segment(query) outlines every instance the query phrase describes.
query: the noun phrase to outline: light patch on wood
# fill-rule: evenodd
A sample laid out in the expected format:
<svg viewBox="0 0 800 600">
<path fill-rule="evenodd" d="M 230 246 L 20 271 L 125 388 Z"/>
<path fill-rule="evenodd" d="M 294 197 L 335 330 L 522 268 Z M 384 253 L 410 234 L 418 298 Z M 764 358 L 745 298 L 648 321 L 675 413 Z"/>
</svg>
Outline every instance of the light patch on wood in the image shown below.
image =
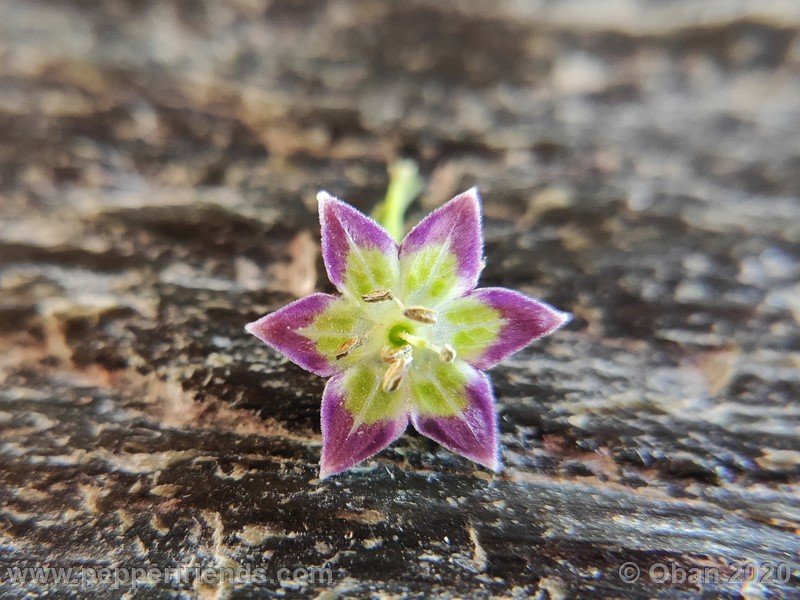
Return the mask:
<svg viewBox="0 0 800 600">
<path fill-rule="evenodd" d="M 128 381 L 119 383 L 125 387 L 145 384 L 147 391 L 143 398 L 148 403 L 147 418 L 155 419 L 164 427 L 188 427 L 224 431 L 230 431 L 240 435 L 255 434 L 265 436 L 277 436 L 311 445 L 320 444 L 319 436 L 304 436 L 290 432 L 282 425 L 273 419 L 254 418 L 253 412 L 235 408 L 214 399 L 204 400 L 196 400 L 194 394 L 184 391 L 179 382 L 192 374 L 177 369 L 168 380 L 164 381 L 155 376 L 140 376 L 130 373 L 125 376 Z"/>
<path fill-rule="evenodd" d="M 520 228 L 527 228 L 536 223 L 541 215 L 549 211 L 556 210 L 562 210 L 571 207 L 575 202 L 574 194 L 569 188 L 558 186 L 550 186 L 536 191 L 529 200 L 527 208 L 524 214 L 518 221 Z"/>
<path fill-rule="evenodd" d="M 150 474 L 159 472 L 173 464 L 196 456 L 196 452 L 189 450 L 183 451 L 170 451 L 146 453 L 112 454 L 106 451 L 98 453 L 100 457 L 116 471 L 132 474 Z"/>
<path fill-rule="evenodd" d="M 234 464 L 229 473 L 224 472 L 219 464 L 217 466 L 215 472 L 215 476 L 222 479 L 227 479 L 235 481 L 238 481 L 249 474 L 252 475 L 258 475 L 259 471 L 252 469 L 246 469 L 238 464 Z"/>
<path fill-rule="evenodd" d="M 119 532 L 124 533 L 130 529 L 134 524 L 134 518 L 132 514 L 128 511 L 124 509 L 117 509 L 115 513 L 119 522 Z"/>
<path fill-rule="evenodd" d="M 336 516 L 341 519 L 373 525 L 386 521 L 385 515 L 379 511 L 372 509 L 368 509 L 359 512 L 347 511 L 340 511 L 336 513 Z"/>
<path fill-rule="evenodd" d="M 172 484 L 163 484 L 153 487 L 150 491 L 150 493 L 157 496 L 171 498 L 175 496 L 181 490 L 180 486 Z"/>
<path fill-rule="evenodd" d="M 297 535 L 294 533 L 288 533 L 271 527 L 266 525 L 245 525 L 235 536 L 249 546 L 257 547 L 263 544 L 268 540 L 274 538 L 291 538 Z"/>
<path fill-rule="evenodd" d="M 30 502 L 43 502 L 50 499 L 50 494 L 35 488 L 30 487 L 28 488 L 17 488 L 14 492 L 15 497 L 22 500 Z"/>
<path fill-rule="evenodd" d="M 84 505 L 91 514 L 102 514 L 102 500 L 108 495 L 108 491 L 94 485 L 80 485 L 79 488 L 80 489 Z"/>
<path fill-rule="evenodd" d="M 763 449 L 763 456 L 754 459 L 762 468 L 793 468 L 800 464 L 800 452 L 793 450 Z"/>
<path fill-rule="evenodd" d="M 556 577 L 544 577 L 539 580 L 537 591 L 540 592 L 547 592 L 551 600 L 563 600 L 567 597 L 566 592 L 566 586 L 564 581 Z"/>
<path fill-rule="evenodd" d="M 153 515 L 151 518 L 150 523 L 153 530 L 160 536 L 164 536 L 169 532 L 169 528 L 159 515 Z"/>
<path fill-rule="evenodd" d="M 486 570 L 488 561 L 486 553 L 481 544 L 479 538 L 478 533 L 472 522 L 470 521 L 467 526 L 467 532 L 473 546 L 472 563 L 475 568 L 478 572 L 482 572 Z"/>
<path fill-rule="evenodd" d="M 740 354 L 739 349 L 724 349 L 718 351 L 705 353 L 699 357 L 696 362 L 699 369 L 708 383 L 708 391 L 711 396 L 716 395 L 723 391 L 728 385 L 736 372 L 736 367 Z"/>
<path fill-rule="evenodd" d="M 288 261 L 275 263 L 270 267 L 267 281 L 271 281 L 273 287 L 300 297 L 308 295 L 314 291 L 317 279 L 316 264 L 318 253 L 318 247 L 309 231 L 302 231 L 291 240 L 286 248 Z M 256 289 L 262 288 L 264 279 L 259 278 Z"/>
</svg>

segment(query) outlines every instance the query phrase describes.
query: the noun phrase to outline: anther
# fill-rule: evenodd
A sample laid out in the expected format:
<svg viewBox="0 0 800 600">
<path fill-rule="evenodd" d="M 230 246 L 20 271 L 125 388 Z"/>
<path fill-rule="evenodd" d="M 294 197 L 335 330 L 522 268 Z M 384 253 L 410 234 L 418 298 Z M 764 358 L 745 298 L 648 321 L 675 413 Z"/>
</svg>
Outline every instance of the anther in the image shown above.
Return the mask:
<svg viewBox="0 0 800 600">
<path fill-rule="evenodd" d="M 391 290 L 380 289 L 361 296 L 363 301 L 369 303 L 375 303 L 395 299 L 391 291 Z"/>
<path fill-rule="evenodd" d="M 381 384 L 384 391 L 389 392 L 395 391 L 399 386 L 406 368 L 411 362 L 411 357 L 401 357 L 389 363 L 389 364 L 383 376 Z"/>
<path fill-rule="evenodd" d="M 361 338 L 354 337 L 346 340 L 341 344 L 335 356 L 336 359 L 339 360 L 348 356 L 351 352 L 357 348 L 362 345 L 363 341 Z"/>
<path fill-rule="evenodd" d="M 380 352 L 380 357 L 383 362 L 390 363 L 402 358 L 410 357 L 412 349 L 411 345 L 407 345 L 397 348 L 387 345 L 382 348 Z"/>
<path fill-rule="evenodd" d="M 434 310 L 419 306 L 413 306 L 405 309 L 403 313 L 405 317 L 426 324 L 435 324 L 437 321 L 437 314 Z"/>
<path fill-rule="evenodd" d="M 454 349 L 450 345 L 446 344 L 439 351 L 439 357 L 443 362 L 447 363 L 451 363 L 456 357 L 456 353 Z"/>
</svg>

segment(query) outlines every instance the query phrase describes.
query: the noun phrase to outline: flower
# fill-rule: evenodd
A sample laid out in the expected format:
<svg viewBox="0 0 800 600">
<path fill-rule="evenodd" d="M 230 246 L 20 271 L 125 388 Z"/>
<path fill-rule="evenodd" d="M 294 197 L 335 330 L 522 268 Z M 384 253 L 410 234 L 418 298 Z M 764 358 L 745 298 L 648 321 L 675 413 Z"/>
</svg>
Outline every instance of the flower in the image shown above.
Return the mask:
<svg viewBox="0 0 800 600">
<path fill-rule="evenodd" d="M 339 473 L 383 450 L 404 432 L 410 419 L 416 430 L 454 452 L 495 471 L 501 470 L 494 394 L 489 380 L 483 372 L 534 340 L 547 335 L 566 323 L 571 317 L 545 303 L 504 288 L 475 288 L 484 263 L 480 203 L 477 188 L 455 197 L 416 225 L 398 245 L 378 223 L 325 192 L 318 193 L 323 258 L 328 276 L 342 296 L 314 293 L 246 325 L 246 330 L 305 369 L 329 379 L 323 394 L 321 412 L 322 441 L 321 477 Z"/>
</svg>

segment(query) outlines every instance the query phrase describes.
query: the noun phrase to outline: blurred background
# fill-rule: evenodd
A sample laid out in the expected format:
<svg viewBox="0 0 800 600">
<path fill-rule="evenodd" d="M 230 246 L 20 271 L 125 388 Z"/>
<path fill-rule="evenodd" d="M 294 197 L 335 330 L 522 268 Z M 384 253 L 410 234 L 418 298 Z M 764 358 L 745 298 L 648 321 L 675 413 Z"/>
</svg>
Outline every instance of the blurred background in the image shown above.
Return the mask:
<svg viewBox="0 0 800 600">
<path fill-rule="evenodd" d="M 628 595 L 614 573 L 620 560 L 679 555 L 693 561 L 757 557 L 762 560 L 796 560 L 800 461 L 800 3 L 793 0 L 544 0 L 365 2 L 298 0 L 0 1 L 0 401 L 2 516 L 10 560 L 142 561 L 161 565 L 226 557 L 250 564 L 316 564 L 336 557 L 336 581 L 349 577 L 354 591 L 365 592 L 373 579 L 395 593 L 436 588 L 464 594 L 480 587 L 484 593 Z M 314 289 L 329 290 L 319 258 L 315 194 L 323 188 L 368 212 L 385 194 L 387 164 L 401 156 L 417 160 L 426 183 L 410 220 L 475 184 L 484 196 L 487 265 L 482 284 L 514 287 L 576 314 L 572 325 L 494 370 L 506 473 L 487 487 L 487 474 L 411 433 L 344 483 L 317 483 L 321 382 L 246 336 L 241 325 Z"/>
</svg>

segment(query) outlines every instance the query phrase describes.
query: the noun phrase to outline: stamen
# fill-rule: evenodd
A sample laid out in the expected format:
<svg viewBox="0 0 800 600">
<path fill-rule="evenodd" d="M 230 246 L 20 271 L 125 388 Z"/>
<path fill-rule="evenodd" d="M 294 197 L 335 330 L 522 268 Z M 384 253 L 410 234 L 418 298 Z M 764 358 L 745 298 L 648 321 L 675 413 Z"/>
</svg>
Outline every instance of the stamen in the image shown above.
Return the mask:
<svg viewBox="0 0 800 600">
<path fill-rule="evenodd" d="M 446 344 L 444 347 L 439 350 L 439 357 L 442 361 L 446 363 L 452 363 L 456 356 L 456 352 L 450 345 Z"/>
<path fill-rule="evenodd" d="M 403 315 L 410 319 L 427 324 L 435 324 L 437 321 L 437 312 L 431 309 L 419 306 L 413 306 L 404 310 Z"/>
<path fill-rule="evenodd" d="M 336 360 L 339 360 L 346 357 L 354 350 L 363 344 L 363 339 L 357 337 L 353 337 L 346 340 L 341 344 L 335 356 Z"/>
<path fill-rule="evenodd" d="M 362 296 L 362 301 L 369 303 L 374 303 L 389 300 L 393 300 L 394 296 L 391 290 L 379 289 Z"/>
<path fill-rule="evenodd" d="M 402 339 L 415 348 L 429 350 L 437 354 L 442 361 L 448 363 L 456 359 L 456 352 L 454 348 L 447 343 L 444 347 L 440 347 L 432 343 L 427 339 L 404 332 L 397 335 Z"/>
<path fill-rule="evenodd" d="M 382 389 L 387 392 L 395 391 L 399 386 L 406 368 L 410 364 L 412 359 L 409 357 L 403 357 L 389 363 L 382 379 Z"/>
<path fill-rule="evenodd" d="M 411 354 L 412 346 L 407 345 L 397 348 L 387 345 L 382 348 L 380 354 L 381 359 L 383 362 L 390 363 L 399 359 L 409 357 Z"/>
</svg>

